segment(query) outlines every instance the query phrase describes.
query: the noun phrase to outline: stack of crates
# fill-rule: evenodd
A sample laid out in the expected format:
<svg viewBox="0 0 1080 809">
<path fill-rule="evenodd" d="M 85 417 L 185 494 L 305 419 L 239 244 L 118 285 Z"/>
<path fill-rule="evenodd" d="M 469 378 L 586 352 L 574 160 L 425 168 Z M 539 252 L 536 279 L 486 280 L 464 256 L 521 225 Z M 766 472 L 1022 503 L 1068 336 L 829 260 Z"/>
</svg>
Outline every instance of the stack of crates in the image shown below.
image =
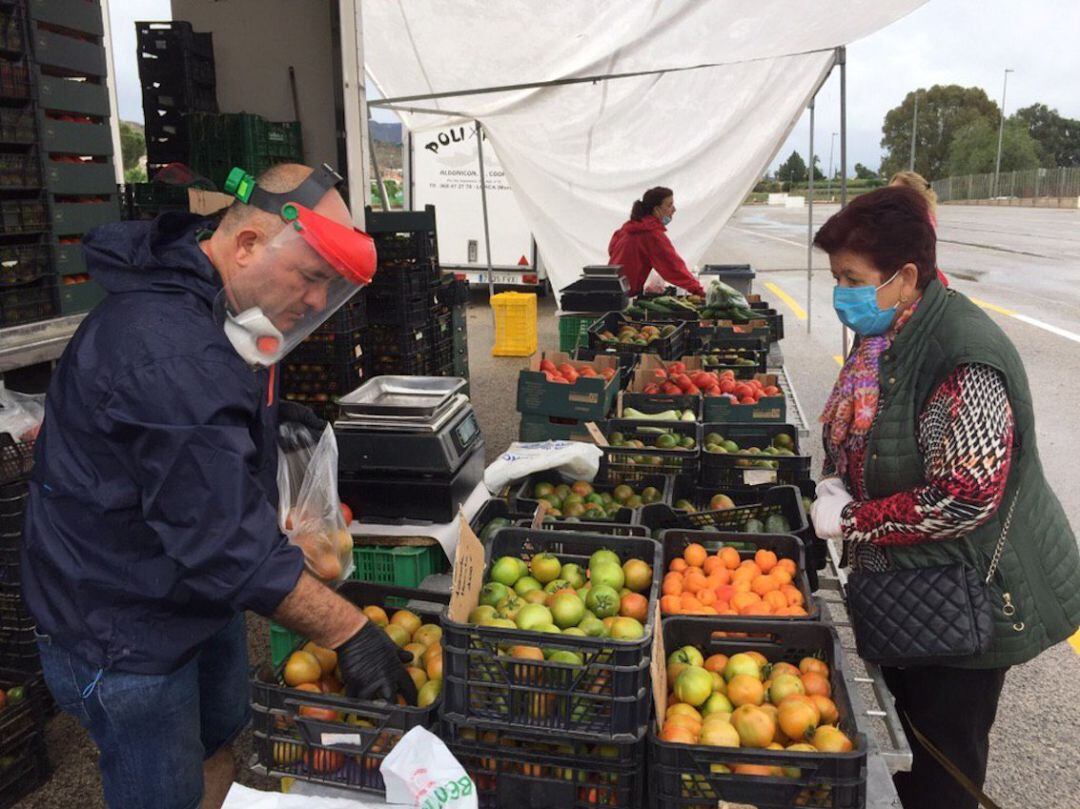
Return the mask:
<svg viewBox="0 0 1080 809">
<path fill-rule="evenodd" d="M 190 146 L 189 165 L 196 172 L 223 189 L 231 168 L 238 166 L 257 177 L 271 166 L 285 162 L 304 162 L 300 122 L 271 122 L 257 115 L 245 113 L 211 113 L 195 112 L 186 117 L 187 136 Z"/>
<path fill-rule="evenodd" d="M 366 327 L 366 290 L 361 290 L 336 313 L 284 358 L 280 364 L 280 395 L 283 399 L 297 402 L 308 407 L 325 420 L 333 422 L 339 414 L 337 399 L 358 387 L 364 376 L 364 363 L 360 337 Z"/>
<path fill-rule="evenodd" d="M 82 237 L 95 226 L 119 220 L 120 209 L 112 140 L 109 122 L 111 114 L 108 88 L 102 9 L 99 0 L 29 0 L 27 25 L 34 52 L 31 80 L 37 95 L 36 114 L 44 190 L 44 205 L 49 214 L 49 243 L 58 281 L 58 314 L 66 315 L 88 311 L 104 296 L 103 290 L 89 279 L 81 247 Z"/>
<path fill-rule="evenodd" d="M 0 5 L 0 328 L 48 318 L 57 313 L 56 279 L 49 240 L 50 220 L 45 194 L 39 140 L 31 39 L 25 7 L 17 3 Z"/>
<path fill-rule="evenodd" d="M 460 362 L 460 349 L 468 350 L 460 287 L 453 277 L 442 275 L 439 268 L 434 206 L 427 206 L 424 211 L 376 212 L 366 207 L 366 229 L 375 241 L 379 268 L 368 290 L 368 326 L 364 334 L 363 349 L 368 377 L 380 375 L 416 375 L 449 376 L 468 368 Z M 458 335 L 456 325 L 463 329 Z"/>
<path fill-rule="evenodd" d="M 467 327 L 468 295 L 468 282 L 463 279 L 456 279 L 453 283 L 451 289 L 452 311 L 453 345 L 452 375 L 469 380 L 469 360 Z"/>
<path fill-rule="evenodd" d="M 188 163 L 191 150 L 185 116 L 191 112 L 217 112 L 215 65 L 213 51 L 212 34 L 194 32 L 190 23 L 182 21 L 136 22 L 139 73 L 142 92 L 149 177 L 153 177 L 160 168 L 172 162 Z"/>
<path fill-rule="evenodd" d="M 28 478 L 32 463 L 33 442 L 19 442 L 0 445 L 0 688 L 6 695 L 6 704 L 0 712 L 0 806 L 10 806 L 48 780 L 49 764 L 45 749 L 44 720 L 55 707 L 45 687 L 35 637 L 35 622 L 23 603 L 20 580 L 19 553 L 28 488 Z"/>
</svg>

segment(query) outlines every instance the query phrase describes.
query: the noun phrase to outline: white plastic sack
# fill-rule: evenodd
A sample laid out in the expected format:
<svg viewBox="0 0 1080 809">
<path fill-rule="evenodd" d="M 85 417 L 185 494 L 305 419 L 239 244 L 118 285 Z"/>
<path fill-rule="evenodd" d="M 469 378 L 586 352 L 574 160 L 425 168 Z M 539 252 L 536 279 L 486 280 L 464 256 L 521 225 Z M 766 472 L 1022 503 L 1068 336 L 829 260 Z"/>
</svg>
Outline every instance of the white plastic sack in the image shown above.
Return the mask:
<svg viewBox="0 0 1080 809">
<path fill-rule="evenodd" d="M 387 804 L 400 804 L 421 809 L 478 809 L 475 785 L 461 765 L 438 737 L 421 727 L 415 727 L 403 736 L 384 760 L 380 768 L 386 787 Z"/>
<path fill-rule="evenodd" d="M 0 383 L 0 433 L 8 433 L 15 442 L 27 442 L 35 439 L 44 415 L 44 394 L 34 395 L 8 390 Z"/>
<path fill-rule="evenodd" d="M 322 580 L 330 582 L 346 579 L 353 569 L 352 549 L 353 542 L 343 518 L 337 487 L 338 469 L 338 449 L 332 428 L 328 424 L 315 447 L 300 447 L 287 452 L 279 449 L 278 478 L 280 527 L 292 543 L 302 548 L 309 571 Z"/>
<path fill-rule="evenodd" d="M 310 787 L 319 786 L 298 782 L 293 787 L 294 794 L 284 794 L 280 792 L 264 792 L 234 783 L 226 797 L 222 809 L 379 809 L 386 804 L 377 797 L 366 796 L 353 792 L 345 793 L 347 797 L 332 797 L 314 796 L 310 794 Z M 341 789 L 323 788 L 327 792 L 344 793 Z"/>
<path fill-rule="evenodd" d="M 528 443 L 513 442 L 508 449 L 485 470 L 484 481 L 489 491 L 497 494 L 509 483 L 537 472 L 554 469 L 574 479 L 590 481 L 596 477 L 603 452 L 594 444 L 562 440 Z"/>
</svg>

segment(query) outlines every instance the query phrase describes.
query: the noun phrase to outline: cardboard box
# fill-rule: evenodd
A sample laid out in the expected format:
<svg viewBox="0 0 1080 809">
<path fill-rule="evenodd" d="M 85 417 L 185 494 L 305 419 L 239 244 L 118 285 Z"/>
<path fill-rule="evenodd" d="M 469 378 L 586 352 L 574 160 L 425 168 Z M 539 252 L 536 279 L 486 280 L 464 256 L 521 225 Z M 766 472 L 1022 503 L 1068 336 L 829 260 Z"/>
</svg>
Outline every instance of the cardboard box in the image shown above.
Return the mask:
<svg viewBox="0 0 1080 809">
<path fill-rule="evenodd" d="M 762 397 L 757 404 L 735 404 L 725 396 L 703 397 L 703 421 L 725 423 L 786 423 L 786 398 L 782 391 L 780 396 Z M 781 387 L 780 379 L 777 374 L 756 374 L 754 378 L 760 380 L 763 385 Z"/>
<path fill-rule="evenodd" d="M 218 192 L 192 188 L 188 188 L 189 210 L 193 213 L 205 215 L 213 214 L 231 205 L 235 198 L 231 195 Z"/>
<path fill-rule="evenodd" d="M 561 417 L 579 420 L 604 420 L 610 412 L 619 389 L 619 369 L 617 359 L 613 356 L 599 355 L 590 362 L 579 361 L 562 352 L 543 352 L 530 358 L 529 368 L 520 372 L 517 391 L 517 410 L 523 414 Z M 557 367 L 567 362 L 576 369 L 590 367 L 599 372 L 605 368 L 616 372 L 610 381 L 601 377 L 591 378 L 580 378 L 572 385 L 549 382 L 540 368 L 542 359 L 548 359 Z"/>
</svg>

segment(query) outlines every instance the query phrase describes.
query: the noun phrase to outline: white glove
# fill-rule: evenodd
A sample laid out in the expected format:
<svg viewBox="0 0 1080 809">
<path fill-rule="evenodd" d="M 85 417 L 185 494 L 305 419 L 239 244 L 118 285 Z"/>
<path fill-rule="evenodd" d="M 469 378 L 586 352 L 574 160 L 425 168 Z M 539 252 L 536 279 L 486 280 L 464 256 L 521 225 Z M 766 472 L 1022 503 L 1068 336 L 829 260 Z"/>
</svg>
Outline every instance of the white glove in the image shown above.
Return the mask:
<svg viewBox="0 0 1080 809">
<path fill-rule="evenodd" d="M 841 515 L 845 506 L 854 499 L 848 492 L 839 478 L 827 478 L 819 483 L 816 490 L 817 498 L 811 506 L 811 517 L 815 532 L 820 539 L 844 539 L 841 524 Z"/>
</svg>

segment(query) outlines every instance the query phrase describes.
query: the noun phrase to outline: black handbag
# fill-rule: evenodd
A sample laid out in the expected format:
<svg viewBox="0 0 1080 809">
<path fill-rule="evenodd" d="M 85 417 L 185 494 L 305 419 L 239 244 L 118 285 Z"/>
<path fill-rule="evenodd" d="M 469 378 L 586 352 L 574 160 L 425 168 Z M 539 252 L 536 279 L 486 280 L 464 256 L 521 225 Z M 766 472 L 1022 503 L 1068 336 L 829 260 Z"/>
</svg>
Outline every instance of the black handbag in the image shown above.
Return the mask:
<svg viewBox="0 0 1080 809">
<path fill-rule="evenodd" d="M 993 637 L 993 618 L 989 584 L 997 569 L 1011 522 L 1018 492 L 1014 496 L 986 576 L 982 578 L 972 566 L 962 563 L 878 572 L 852 571 L 848 578 L 846 594 L 859 656 L 868 661 L 886 666 L 929 665 L 948 665 L 958 659 L 988 651 Z"/>
</svg>

